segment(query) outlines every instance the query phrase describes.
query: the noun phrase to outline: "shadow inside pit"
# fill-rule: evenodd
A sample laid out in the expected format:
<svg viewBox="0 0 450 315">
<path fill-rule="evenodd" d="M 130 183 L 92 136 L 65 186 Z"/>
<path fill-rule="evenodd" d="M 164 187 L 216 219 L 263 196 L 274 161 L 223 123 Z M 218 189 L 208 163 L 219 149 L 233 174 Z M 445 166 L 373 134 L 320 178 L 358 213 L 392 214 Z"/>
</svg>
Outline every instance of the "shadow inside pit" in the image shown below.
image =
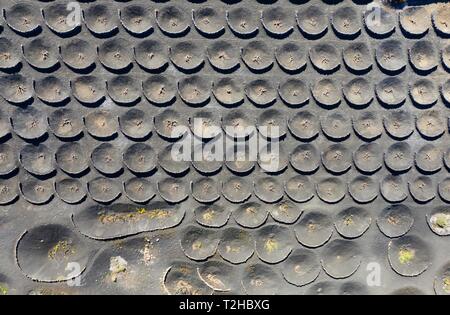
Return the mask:
<svg viewBox="0 0 450 315">
<path fill-rule="evenodd" d="M 397 9 L 401 9 L 406 7 L 409 6 L 420 6 L 432 4 L 437 3 L 444 3 L 449 1 L 447 0 L 408 0 L 404 1 L 398 0 L 382 0 L 382 4 L 383 3 Z"/>
<path fill-rule="evenodd" d="M 406 1 L 406 3 L 411 6 L 417 6 L 430 4 L 437 3 L 444 3 L 449 1 L 447 0 L 410 0 Z"/>
</svg>

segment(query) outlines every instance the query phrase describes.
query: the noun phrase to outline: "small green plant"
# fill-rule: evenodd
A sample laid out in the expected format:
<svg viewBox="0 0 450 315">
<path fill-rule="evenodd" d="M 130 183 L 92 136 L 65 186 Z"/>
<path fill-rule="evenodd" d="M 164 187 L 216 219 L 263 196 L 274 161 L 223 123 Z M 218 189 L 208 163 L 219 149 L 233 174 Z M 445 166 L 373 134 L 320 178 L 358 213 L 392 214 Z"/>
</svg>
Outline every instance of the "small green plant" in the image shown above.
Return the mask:
<svg viewBox="0 0 450 315">
<path fill-rule="evenodd" d="M 346 226 L 350 226 L 354 224 L 353 215 L 351 215 L 349 216 L 344 219 L 344 223 Z"/>
<path fill-rule="evenodd" d="M 9 291 L 8 287 L 6 285 L 0 284 L 0 295 L 8 295 Z"/>
<path fill-rule="evenodd" d="M 445 279 L 444 277 L 443 283 L 443 287 L 444 291 L 447 291 L 445 292 L 450 293 L 450 277 L 446 277 Z"/>
<path fill-rule="evenodd" d="M 48 257 L 53 260 L 59 258 L 65 258 L 75 253 L 71 245 L 68 241 L 59 241 L 56 245 L 51 248 L 48 253 Z"/>
<path fill-rule="evenodd" d="M 115 257 L 110 258 L 110 268 L 111 278 L 112 282 L 117 282 L 119 275 L 124 273 L 126 272 L 128 267 L 128 263 L 126 260 L 119 256 Z"/>
<path fill-rule="evenodd" d="M 171 213 L 167 210 L 161 209 L 157 209 L 149 210 L 145 208 L 136 208 L 135 211 L 129 212 L 109 214 L 105 213 L 107 212 L 101 214 L 98 218 L 101 223 L 104 224 L 123 223 L 136 222 L 146 218 L 152 220 L 157 219 L 161 220 L 170 217 Z"/>
<path fill-rule="evenodd" d="M 138 208 L 137 211 L 138 214 L 146 214 L 147 213 L 147 209 L 143 208 Z"/>
<path fill-rule="evenodd" d="M 203 243 L 200 241 L 198 240 L 192 244 L 192 248 L 194 251 L 198 251 L 202 249 L 203 247 Z"/>
<path fill-rule="evenodd" d="M 412 262 L 415 257 L 415 251 L 413 250 L 408 249 L 404 248 L 406 249 L 401 249 L 399 252 L 399 262 L 402 264 L 408 264 Z"/>
<path fill-rule="evenodd" d="M 444 229 L 448 227 L 449 225 L 449 221 L 447 216 L 445 215 L 438 215 L 436 218 L 436 224 L 439 228 Z"/>
<path fill-rule="evenodd" d="M 203 220 L 207 222 L 211 222 L 214 218 L 215 214 L 215 211 L 211 209 L 208 209 L 203 215 Z"/>
<path fill-rule="evenodd" d="M 272 239 L 268 239 L 265 244 L 265 248 L 268 253 L 271 253 L 277 250 L 278 250 L 278 245 L 277 241 Z"/>
</svg>

